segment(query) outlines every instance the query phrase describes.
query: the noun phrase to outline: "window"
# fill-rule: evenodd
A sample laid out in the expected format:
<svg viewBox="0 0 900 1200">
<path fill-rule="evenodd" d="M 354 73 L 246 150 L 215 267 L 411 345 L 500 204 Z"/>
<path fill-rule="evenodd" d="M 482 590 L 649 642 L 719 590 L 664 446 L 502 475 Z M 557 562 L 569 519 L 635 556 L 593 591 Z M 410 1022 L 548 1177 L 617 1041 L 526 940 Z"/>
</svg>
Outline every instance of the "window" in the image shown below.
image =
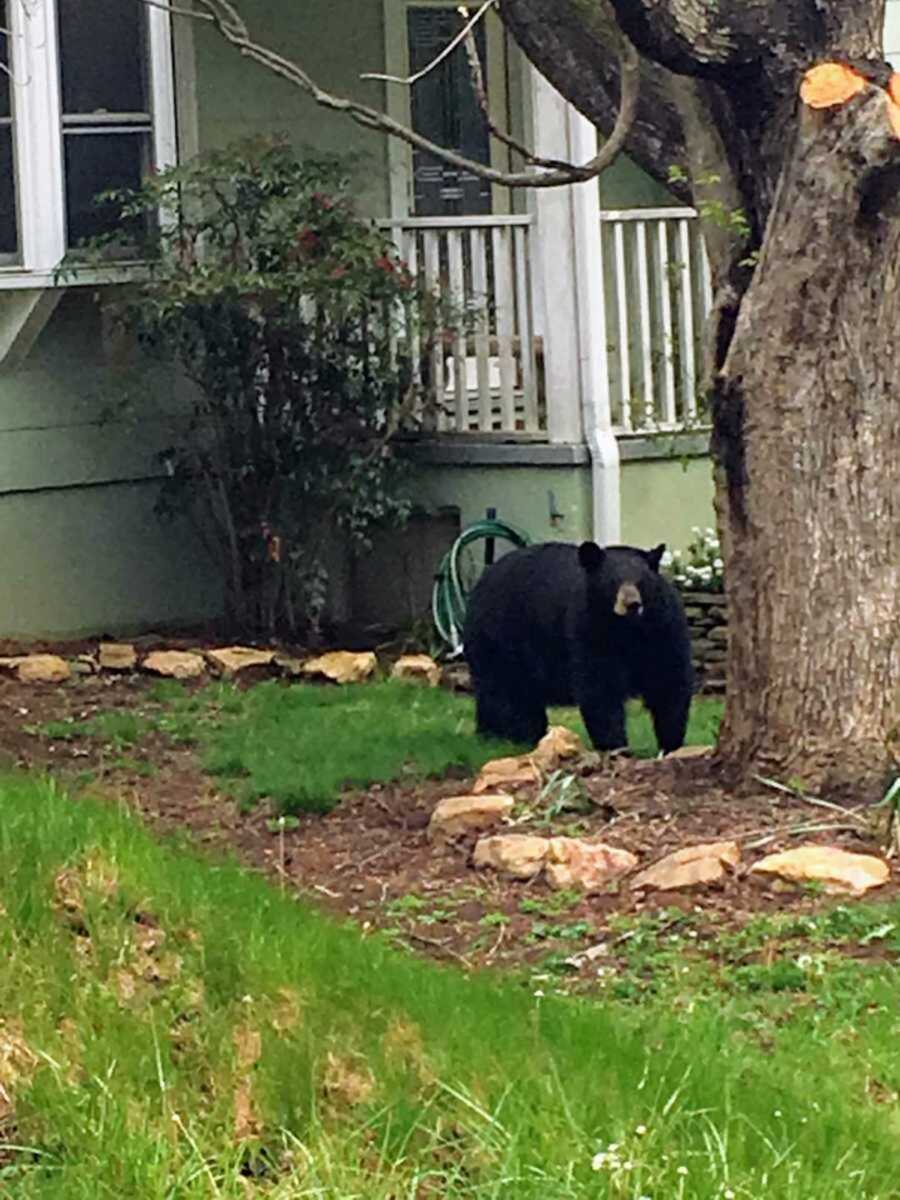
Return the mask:
<svg viewBox="0 0 900 1200">
<path fill-rule="evenodd" d="M 440 144 L 457 149 L 466 157 L 505 170 L 509 165 L 509 153 L 502 144 L 491 137 L 474 92 L 466 51 L 461 44 L 410 87 L 394 83 L 387 84 L 386 102 L 389 115 Z M 459 170 L 425 152 L 411 149 L 395 139 L 388 139 L 391 216 L 395 218 L 490 214 L 508 212 L 509 197 L 505 188 L 487 183 L 469 171 Z M 434 62 L 436 55 L 448 45 L 463 23 L 456 5 L 445 0 L 383 0 L 385 27 L 385 57 L 387 74 L 404 78 Z M 474 28 L 492 120 L 500 129 L 509 127 L 508 63 L 505 31 L 497 15 L 490 13 Z"/>
<path fill-rule="evenodd" d="M 17 216 L 16 208 L 13 123 L 10 72 L 9 38 L 4 31 L 8 29 L 6 0 L 0 0 L 0 264 L 15 260 L 18 243 Z"/>
<path fill-rule="evenodd" d="M 9 31 L 0 41 L 0 113 L 0 286 L 33 285 L 34 274 L 51 274 L 63 256 L 83 239 L 111 229 L 110 217 L 93 203 L 97 194 L 109 188 L 136 186 L 151 167 L 161 167 L 175 162 L 174 98 L 169 13 L 162 7 L 124 0 L 0 0 L 0 26 Z"/>
<path fill-rule="evenodd" d="M 411 97 L 411 121 L 413 129 L 437 144 L 450 148 L 475 161 L 490 164 L 490 143 L 487 125 L 476 98 L 465 48 L 459 44 L 453 52 L 434 67 L 413 87 Z M 491 209 L 491 187 L 484 179 L 447 163 L 417 148 L 413 152 L 413 195 L 415 216 L 489 213 Z M 415 6 L 407 9 L 407 27 L 410 71 L 415 72 L 427 68 L 463 27 L 464 19 L 457 10 Z M 486 63 L 484 22 L 475 29 L 476 44 L 482 65 Z"/>
</svg>

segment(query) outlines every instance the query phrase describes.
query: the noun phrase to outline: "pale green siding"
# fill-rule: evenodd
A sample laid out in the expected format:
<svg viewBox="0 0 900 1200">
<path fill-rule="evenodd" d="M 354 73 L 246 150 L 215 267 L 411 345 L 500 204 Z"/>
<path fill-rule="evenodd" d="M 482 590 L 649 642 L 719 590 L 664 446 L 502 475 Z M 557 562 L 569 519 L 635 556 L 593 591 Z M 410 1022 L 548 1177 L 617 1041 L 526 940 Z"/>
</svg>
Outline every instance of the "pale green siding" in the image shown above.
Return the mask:
<svg viewBox="0 0 900 1200">
<path fill-rule="evenodd" d="M 187 528 L 162 528 L 153 510 L 157 484 L 148 482 L 50 490 L 36 490 L 0 496 L 0 557 L 5 565 L 0 577 L 0 636 L 27 639 L 45 636 L 66 637 L 123 633 L 185 625 L 208 618 L 217 609 L 217 593 L 206 562 Z M 35 479 L 40 477 L 39 463 L 33 463 Z"/>
<path fill-rule="evenodd" d="M 900 70 L 900 0 L 887 0 L 885 23 L 885 55 L 892 63 L 896 70 Z"/>
<path fill-rule="evenodd" d="M 712 466 L 709 457 L 683 459 L 655 459 L 624 462 L 621 468 L 622 539 L 624 543 L 648 547 L 664 542 L 671 548 L 685 548 L 692 538 L 691 530 L 695 525 L 704 528 L 714 526 Z"/>
<path fill-rule="evenodd" d="M 298 87 L 237 53 L 215 30 L 199 22 L 194 26 L 197 117 L 201 149 L 221 146 L 238 138 L 278 132 L 288 134 L 295 146 L 363 155 L 365 160 L 359 203 L 366 211 L 385 217 L 389 212 L 386 138 L 364 129 L 344 115 L 327 111 L 306 96 Z M 306 66 L 321 86 L 380 108 L 384 106 L 384 84 L 359 79 L 364 71 L 384 72 L 384 16 L 380 0 L 251 0 L 240 7 L 256 41 Z"/>
<path fill-rule="evenodd" d="M 536 541 L 554 540 L 579 541 L 592 537 L 591 476 L 589 468 L 581 466 L 540 467 L 536 466 L 421 467 L 415 486 L 416 500 L 434 510 L 449 507 L 458 509 L 462 528 L 484 517 L 488 507 L 496 507 L 498 517 L 522 528 Z"/>
<path fill-rule="evenodd" d="M 0 375 L 0 636 L 74 635 L 83 632 L 137 628 L 153 623 L 193 620 L 215 611 L 218 597 L 210 573 L 189 530 L 164 529 L 152 513 L 160 471 L 156 453 L 171 442 L 172 421 L 178 414 L 177 392 L 170 377 L 139 362 L 101 318 L 99 298 L 91 288 L 67 291 L 22 367 Z"/>
</svg>

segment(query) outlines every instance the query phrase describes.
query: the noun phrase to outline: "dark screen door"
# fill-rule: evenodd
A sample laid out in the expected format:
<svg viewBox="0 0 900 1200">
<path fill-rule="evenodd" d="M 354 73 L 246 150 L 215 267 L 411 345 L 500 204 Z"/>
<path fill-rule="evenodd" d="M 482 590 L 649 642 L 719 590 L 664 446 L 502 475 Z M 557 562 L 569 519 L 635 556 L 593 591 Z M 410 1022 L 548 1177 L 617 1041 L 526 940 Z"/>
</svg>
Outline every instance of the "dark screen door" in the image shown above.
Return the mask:
<svg viewBox="0 0 900 1200">
<path fill-rule="evenodd" d="M 465 47 L 461 45 L 411 87 L 411 114 L 413 128 L 428 139 L 484 164 L 490 164 L 489 132 L 475 94 Z M 413 207 L 415 216 L 468 215 L 485 214 L 491 212 L 491 184 L 469 172 L 457 169 L 422 151 L 413 149 Z M 406 11 L 411 74 L 426 67 L 462 28 L 463 20 L 453 9 L 411 7 Z M 487 88 L 487 74 L 484 25 L 480 22 L 474 32 Z"/>
</svg>

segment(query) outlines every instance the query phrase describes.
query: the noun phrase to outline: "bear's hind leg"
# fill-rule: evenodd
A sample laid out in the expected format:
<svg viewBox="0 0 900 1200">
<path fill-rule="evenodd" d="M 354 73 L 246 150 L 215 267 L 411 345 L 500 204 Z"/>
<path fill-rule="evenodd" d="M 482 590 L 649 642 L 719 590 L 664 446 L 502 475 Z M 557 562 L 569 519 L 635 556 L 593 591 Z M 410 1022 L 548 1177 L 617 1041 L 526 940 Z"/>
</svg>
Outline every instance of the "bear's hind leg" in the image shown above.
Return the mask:
<svg viewBox="0 0 900 1200">
<path fill-rule="evenodd" d="M 680 694 L 661 698 L 653 695 L 645 695 L 644 699 L 645 705 L 650 712 L 659 749 L 666 754 L 680 748 L 684 743 L 691 701 L 690 689 L 685 687 Z"/>
<path fill-rule="evenodd" d="M 546 709 L 539 703 L 529 702 L 527 698 L 520 695 L 515 696 L 501 688 L 476 683 L 476 726 L 479 734 L 532 745 L 543 737 L 547 729 Z"/>
</svg>

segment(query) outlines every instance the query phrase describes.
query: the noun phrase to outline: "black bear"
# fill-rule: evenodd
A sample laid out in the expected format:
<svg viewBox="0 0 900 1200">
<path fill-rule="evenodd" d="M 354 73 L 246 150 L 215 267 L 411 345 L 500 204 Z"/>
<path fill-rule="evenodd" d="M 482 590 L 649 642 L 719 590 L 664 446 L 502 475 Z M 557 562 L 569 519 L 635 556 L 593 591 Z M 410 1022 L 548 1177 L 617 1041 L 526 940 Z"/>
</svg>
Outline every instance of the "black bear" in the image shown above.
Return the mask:
<svg viewBox="0 0 900 1200">
<path fill-rule="evenodd" d="M 627 746 L 624 705 L 627 697 L 640 696 L 651 714 L 659 747 L 667 753 L 683 745 L 693 686 L 693 672 L 688 629 L 678 592 L 658 571 L 665 545 L 647 551 L 625 546 L 601 548 L 591 541 L 582 544 L 548 543 L 511 551 L 486 570 L 470 596 L 462 640 L 475 691 L 478 732 L 533 745 L 547 731 L 547 705 L 577 704 L 594 747 L 608 751 Z"/>
</svg>

